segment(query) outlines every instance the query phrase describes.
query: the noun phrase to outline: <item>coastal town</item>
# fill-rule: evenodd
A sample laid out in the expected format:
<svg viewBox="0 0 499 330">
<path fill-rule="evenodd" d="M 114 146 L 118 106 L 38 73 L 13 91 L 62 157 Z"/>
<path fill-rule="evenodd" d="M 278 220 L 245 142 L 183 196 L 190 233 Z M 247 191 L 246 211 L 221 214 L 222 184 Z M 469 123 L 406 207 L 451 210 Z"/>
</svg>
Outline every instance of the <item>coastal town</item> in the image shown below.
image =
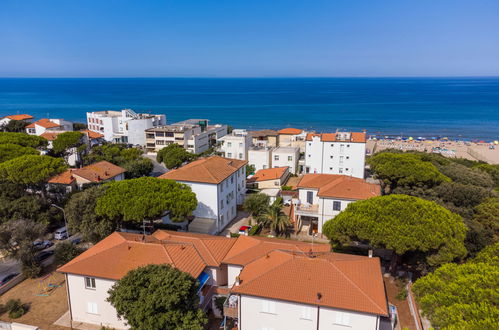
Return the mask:
<svg viewBox="0 0 499 330">
<path fill-rule="evenodd" d="M 499 173 L 497 141 L 467 143 L 465 149 L 452 149 L 463 142 L 417 138 L 379 139 L 362 132 L 339 131 L 319 132 L 287 127 L 252 131 L 202 119 L 191 119 L 169 124 L 165 115 L 152 115 L 125 109 L 87 112 L 87 123 L 76 123 L 60 118 L 35 118 L 27 114 L 8 115 L 0 119 L 1 250 L 3 257 L 0 269 L 3 310 L 1 321 L 12 329 L 338 329 L 411 329 L 446 328 L 450 321 L 436 312 L 441 307 L 434 290 L 453 290 L 434 278 L 479 263 L 497 283 L 497 245 L 497 216 Z M 498 324 L 496 313 L 481 320 L 471 320 L 463 314 L 461 321 L 486 329 Z M 487 292 L 487 284 L 473 282 L 475 292 Z M 465 284 L 466 278 L 457 277 L 448 281 Z"/>
</svg>

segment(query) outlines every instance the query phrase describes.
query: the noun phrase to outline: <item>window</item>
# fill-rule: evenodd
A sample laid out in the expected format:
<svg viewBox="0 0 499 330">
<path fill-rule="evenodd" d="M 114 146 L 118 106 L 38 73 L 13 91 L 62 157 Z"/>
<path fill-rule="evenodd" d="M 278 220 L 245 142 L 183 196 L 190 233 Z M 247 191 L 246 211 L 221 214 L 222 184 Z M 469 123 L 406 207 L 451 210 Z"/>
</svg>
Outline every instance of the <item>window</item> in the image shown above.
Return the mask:
<svg viewBox="0 0 499 330">
<path fill-rule="evenodd" d="M 312 146 L 312 143 L 307 144 L 310 146 Z"/>
<path fill-rule="evenodd" d="M 222 184 L 220 186 L 220 192 L 223 192 L 223 181 Z"/>
<path fill-rule="evenodd" d="M 342 143 L 340 146 L 340 153 L 343 153 L 344 151 L 344 146 Z"/>
<path fill-rule="evenodd" d="M 274 185 L 276 186 L 280 186 L 280 182 L 278 181 L 274 181 Z"/>
<path fill-rule="evenodd" d="M 220 209 L 223 209 L 224 208 L 224 204 L 223 200 L 220 200 Z"/>
<path fill-rule="evenodd" d="M 307 191 L 307 203 L 312 204 L 313 204 L 313 192 L 311 191 Z"/>
<path fill-rule="evenodd" d="M 87 305 L 87 313 L 92 314 L 98 314 L 97 305 L 96 303 L 92 302 L 88 302 Z"/>
<path fill-rule="evenodd" d="M 96 278 L 89 277 L 85 277 L 85 288 L 90 289 L 94 289 L 96 288 L 95 279 Z"/>
<path fill-rule="evenodd" d="M 333 156 L 330 156 L 330 159 L 333 159 Z"/>
<path fill-rule="evenodd" d="M 239 153 L 239 159 L 243 159 L 243 154 L 241 153 Z"/>
<path fill-rule="evenodd" d="M 232 147 L 232 143 L 231 142 L 227 142 L 227 147 Z"/>
<path fill-rule="evenodd" d="M 347 148 L 351 147 L 349 146 L 351 145 L 347 144 Z"/>
<path fill-rule="evenodd" d="M 262 168 L 262 169 L 266 169 L 267 167 L 267 165 L 263 165 Z"/>
<path fill-rule="evenodd" d="M 234 178 L 235 177 L 231 176 L 231 184 L 234 182 Z"/>
<path fill-rule="evenodd" d="M 333 169 L 333 167 L 329 167 L 329 170 L 332 171 Z"/>
<path fill-rule="evenodd" d="M 292 161 L 293 159 L 293 157 L 292 156 L 288 156 L 288 161 Z"/>
<path fill-rule="evenodd" d="M 311 156 L 311 154 L 308 154 L 309 159 Z"/>
<path fill-rule="evenodd" d="M 243 148 L 241 147 L 243 147 L 243 143 L 239 143 L 239 147 Z"/>
<path fill-rule="evenodd" d="M 279 155 L 275 155 L 274 158 L 274 160 L 278 161 L 279 159 Z"/>
<path fill-rule="evenodd" d="M 232 153 L 229 152 L 227 155 L 228 158 L 232 158 Z"/>
<path fill-rule="evenodd" d="M 347 313 L 341 312 L 336 312 L 335 323 L 336 324 L 340 325 L 349 326 L 350 325 L 349 316 L 351 316 Z"/>
<path fill-rule="evenodd" d="M 343 172 L 343 168 L 339 168 L 339 173 L 342 174 Z"/>
<path fill-rule="evenodd" d="M 312 316 L 311 318 L 312 313 L 312 309 L 310 307 L 306 306 L 302 306 L 301 311 L 300 319 L 311 320 L 312 320 Z"/>
<path fill-rule="evenodd" d="M 221 215 L 220 217 L 221 223 L 224 223 L 224 215 Z"/>
<path fill-rule="evenodd" d="M 333 201 L 333 210 L 336 211 L 340 211 L 341 209 L 341 202 L 339 201 Z"/>
<path fill-rule="evenodd" d="M 347 161 L 349 158 L 349 156 L 346 156 Z"/>
<path fill-rule="evenodd" d="M 262 300 L 262 312 L 264 313 L 268 313 L 275 314 L 275 302 L 273 301 L 266 300 Z"/>
</svg>

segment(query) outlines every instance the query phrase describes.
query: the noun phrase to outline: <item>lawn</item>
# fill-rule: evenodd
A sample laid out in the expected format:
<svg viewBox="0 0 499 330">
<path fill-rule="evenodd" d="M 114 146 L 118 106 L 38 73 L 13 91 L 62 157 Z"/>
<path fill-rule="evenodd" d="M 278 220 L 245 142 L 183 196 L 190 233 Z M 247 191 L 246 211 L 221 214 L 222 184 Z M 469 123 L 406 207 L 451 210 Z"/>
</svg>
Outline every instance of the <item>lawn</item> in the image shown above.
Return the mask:
<svg viewBox="0 0 499 330">
<path fill-rule="evenodd" d="M 0 319 L 4 321 L 17 322 L 40 327 L 42 329 L 52 329 L 56 330 L 67 329 L 62 327 L 55 326 L 52 324 L 68 310 L 66 287 L 64 275 L 59 273 L 54 272 L 55 267 L 50 265 L 45 274 L 52 272 L 50 276 L 43 280 L 44 276 L 37 279 L 27 279 L 8 291 L 0 297 L 0 301 L 3 305 L 10 299 L 20 299 L 22 303 L 29 305 L 29 311 L 20 318 L 13 320 L 9 318 L 8 313 L 1 314 Z M 59 287 L 48 287 L 49 282 Z M 39 295 L 46 294 L 46 296 Z"/>
</svg>

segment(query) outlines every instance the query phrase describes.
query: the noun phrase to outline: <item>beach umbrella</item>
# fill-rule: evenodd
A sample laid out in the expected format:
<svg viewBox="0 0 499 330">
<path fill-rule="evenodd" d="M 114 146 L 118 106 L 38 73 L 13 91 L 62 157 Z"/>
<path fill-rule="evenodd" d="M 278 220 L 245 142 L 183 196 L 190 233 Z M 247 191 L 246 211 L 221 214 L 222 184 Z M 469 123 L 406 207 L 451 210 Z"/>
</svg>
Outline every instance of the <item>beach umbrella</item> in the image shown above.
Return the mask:
<svg viewBox="0 0 499 330">
<path fill-rule="evenodd" d="M 495 140 L 497 141 L 494 141 L 494 144 L 497 145 L 499 144 L 499 141 Z"/>
<path fill-rule="evenodd" d="M 412 141 L 413 139 L 413 137 L 409 137 L 409 140 Z"/>
</svg>

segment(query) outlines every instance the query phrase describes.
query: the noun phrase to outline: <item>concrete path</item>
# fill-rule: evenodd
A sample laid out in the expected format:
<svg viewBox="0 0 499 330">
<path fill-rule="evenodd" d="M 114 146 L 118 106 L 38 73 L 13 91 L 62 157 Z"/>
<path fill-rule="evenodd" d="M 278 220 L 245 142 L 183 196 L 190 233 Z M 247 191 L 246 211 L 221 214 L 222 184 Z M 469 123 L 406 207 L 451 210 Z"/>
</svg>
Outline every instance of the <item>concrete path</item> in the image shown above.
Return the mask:
<svg viewBox="0 0 499 330">
<path fill-rule="evenodd" d="M 143 156 L 150 159 L 152 161 L 154 168 L 153 166 L 153 170 L 150 174 L 150 176 L 157 177 L 167 172 L 168 172 L 168 170 L 162 163 L 158 163 L 156 160 L 156 154 L 144 154 Z"/>
</svg>

